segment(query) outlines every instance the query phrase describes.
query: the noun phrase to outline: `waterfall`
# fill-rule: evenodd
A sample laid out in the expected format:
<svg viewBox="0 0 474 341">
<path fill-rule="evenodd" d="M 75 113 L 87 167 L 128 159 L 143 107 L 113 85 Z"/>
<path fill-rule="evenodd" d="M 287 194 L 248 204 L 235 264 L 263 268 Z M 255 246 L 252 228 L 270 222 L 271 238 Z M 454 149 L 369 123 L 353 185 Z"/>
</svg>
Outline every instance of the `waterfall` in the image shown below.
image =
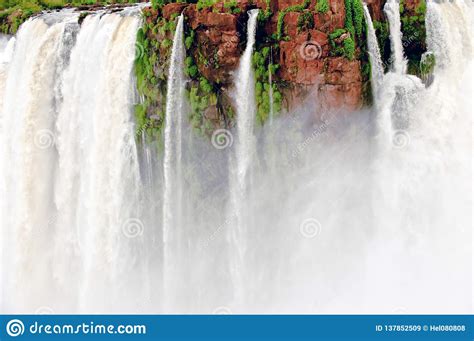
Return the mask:
<svg viewBox="0 0 474 341">
<path fill-rule="evenodd" d="M 371 80 L 373 97 L 376 105 L 378 100 L 379 92 L 383 79 L 384 71 L 383 64 L 376 34 L 370 14 L 369 10 L 366 4 L 363 2 L 364 14 L 367 25 L 367 42 L 368 50 L 371 66 Z"/>
<path fill-rule="evenodd" d="M 6 185 L 5 196 L 10 199 L 2 202 L 3 209 L 9 213 L 2 222 L 2 232 L 7 250 L 12 256 L 5 265 L 8 272 L 7 289 L 11 294 L 6 306 L 13 304 L 22 311 L 31 311 L 56 301 L 55 312 L 75 310 L 99 311 L 105 306 L 126 306 L 130 303 L 127 299 L 115 304 L 120 293 L 116 283 L 133 286 L 139 280 L 139 267 L 123 260 L 132 255 L 131 251 L 139 241 L 144 228 L 139 220 L 139 175 L 130 100 L 135 38 L 140 22 L 139 11 L 133 10 L 114 13 L 101 12 L 87 16 L 80 27 L 77 22 L 80 14 L 67 11 L 46 14 L 29 20 L 19 29 L 12 59 L 7 68 L 5 88 L 2 94 L 2 126 L 9 128 L 2 132 L 2 163 L 10 166 L 0 171 Z M 28 288 L 29 282 L 35 283 L 35 291 Z M 131 279 L 130 271 L 136 272 L 137 278 Z M 39 297 L 37 291 L 49 293 Z"/>
<path fill-rule="evenodd" d="M 254 127 L 256 116 L 255 81 L 252 61 L 257 25 L 258 9 L 248 11 L 249 18 L 247 25 L 247 42 L 245 50 L 240 60 L 238 69 L 236 73 L 234 83 L 236 91 L 237 131 L 237 142 L 235 148 L 235 165 L 231 164 L 231 185 L 230 183 L 231 199 L 229 217 L 236 222 L 231 231 L 231 242 L 235 247 L 231 268 L 232 275 L 234 279 L 234 284 L 237 289 L 236 291 L 237 300 L 241 300 L 242 294 L 238 290 L 242 290 L 244 283 L 242 262 L 244 261 L 246 249 L 244 240 L 247 233 L 245 207 L 246 198 L 250 177 L 249 171 L 255 151 L 255 146 Z"/>
<path fill-rule="evenodd" d="M 388 0 L 384 7 L 384 11 L 389 21 L 390 29 L 390 36 L 392 56 L 391 55 L 392 66 L 393 72 L 400 74 L 406 73 L 407 61 L 404 55 L 401 26 L 400 13 L 400 5 L 399 0 Z"/>
<path fill-rule="evenodd" d="M 457 0 L 453 2 L 428 2 L 426 20 L 428 53 L 435 57 L 432 85 L 425 87 L 417 77 L 391 72 L 384 75 L 374 29 L 365 5 L 375 102 L 374 109 L 335 114 L 321 126 L 314 118 L 313 100 L 286 115 L 276 115 L 271 125 L 254 126 L 256 106 L 251 58 L 256 34 L 256 11 L 249 12 L 247 45 L 235 76 L 236 129 L 227 137 L 226 148 L 217 148 L 205 138 L 185 133 L 186 109 L 183 99 L 183 17 L 179 18 L 173 44 L 164 131 L 165 149 L 136 145 L 133 111 L 135 100 L 134 63 L 137 31 L 142 23 L 139 7 L 94 10 L 79 24 L 80 12 L 69 10 L 41 14 L 23 23 L 15 37 L 0 38 L 0 180 L 1 312 L 6 313 L 229 313 L 313 314 L 436 313 L 468 314 L 472 312 L 472 79 L 473 63 L 472 2 Z M 378 135 L 384 139 L 384 148 L 379 148 Z"/>
<path fill-rule="evenodd" d="M 474 44 L 472 38 L 472 30 L 468 29 L 474 24 L 473 16 L 473 10 L 469 2 L 459 1 L 438 4 L 436 1 L 427 1 L 426 23 L 427 39 L 427 49 L 434 54 L 436 69 L 441 70 L 452 66 L 456 67 L 456 63 L 461 73 L 464 68 L 463 63 L 459 63 L 460 60 L 469 60 L 474 49 Z"/>
<path fill-rule="evenodd" d="M 183 188 L 182 187 L 182 138 L 185 82 L 184 69 L 185 50 L 184 45 L 184 30 L 183 28 L 184 16 L 182 13 L 178 19 L 176 30 L 173 41 L 168 77 L 166 111 L 164 137 L 164 153 L 163 172 L 164 176 L 163 195 L 163 222 L 164 268 L 163 272 L 165 291 L 170 288 L 169 280 L 174 277 L 171 272 L 176 267 L 172 264 L 176 260 L 174 252 L 176 252 L 179 235 L 179 230 L 181 226 Z"/>
<path fill-rule="evenodd" d="M 377 112 L 376 123 L 378 139 L 378 150 L 383 153 L 391 144 L 393 134 L 392 119 L 392 102 L 387 94 L 386 78 L 384 76 L 384 70 L 377 38 L 369 10 L 365 3 L 363 4 L 365 19 L 367 23 L 367 42 L 368 50 L 371 66 L 371 82 L 373 97 L 375 111 Z"/>
</svg>

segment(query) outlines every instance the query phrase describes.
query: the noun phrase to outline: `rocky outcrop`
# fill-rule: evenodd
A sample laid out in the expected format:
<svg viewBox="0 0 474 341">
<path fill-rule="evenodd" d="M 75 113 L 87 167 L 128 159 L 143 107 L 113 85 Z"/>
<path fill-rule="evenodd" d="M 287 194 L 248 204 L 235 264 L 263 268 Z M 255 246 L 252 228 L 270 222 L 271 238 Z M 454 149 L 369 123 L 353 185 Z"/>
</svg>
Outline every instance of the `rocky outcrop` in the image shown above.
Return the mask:
<svg viewBox="0 0 474 341">
<path fill-rule="evenodd" d="M 283 23 L 285 38 L 279 41 L 277 51 L 272 57 L 274 63 L 280 65 L 274 81 L 286 83 L 285 96 L 285 108 L 290 110 L 300 102 L 303 93 L 316 93 L 315 100 L 320 108 L 325 110 L 343 107 L 350 109 L 358 109 L 363 103 L 362 93 L 363 83 L 361 72 L 361 64 L 359 60 L 352 60 L 332 54 L 328 35 L 336 30 L 345 28 L 345 9 L 344 0 L 329 0 L 329 10 L 323 14 L 315 10 L 316 0 L 309 5 L 311 16 L 311 28 L 301 29 L 300 18 L 304 13 L 290 11 L 284 17 Z M 205 9 L 198 10 L 195 4 L 167 4 L 162 9 L 164 17 L 169 18 L 174 14 L 184 12 L 189 28 L 195 32 L 197 48 L 191 51 L 200 73 L 210 82 L 220 84 L 227 89 L 232 85 L 232 75 L 237 66 L 244 47 L 246 32 L 247 11 L 258 6 L 263 11 L 267 11 L 267 3 L 263 1 L 252 2 L 244 0 L 236 3 L 238 10 L 233 13 L 226 8 L 222 2 Z M 268 3 L 273 14 L 259 29 L 261 33 L 269 37 L 277 31 L 278 13 L 290 6 L 300 5 L 303 0 L 279 0 Z M 215 111 L 211 110 L 211 116 L 215 117 Z"/>
<path fill-rule="evenodd" d="M 376 21 L 380 21 L 384 20 L 385 16 L 383 10 L 386 0 L 368 0 L 366 1 L 365 1 L 368 7 L 371 14 L 372 19 Z M 416 1 L 418 0 L 413 0 Z"/>
<path fill-rule="evenodd" d="M 156 127 L 162 123 L 166 83 L 166 72 L 175 24 L 175 19 L 181 12 L 185 15 L 186 73 L 190 80 L 187 87 L 191 110 L 190 119 L 194 127 L 207 134 L 219 127 L 230 127 L 235 121 L 235 112 L 232 93 L 233 76 L 246 45 L 248 10 L 260 8 L 255 49 L 253 60 L 256 78 L 257 118 L 262 124 L 267 118 L 270 108 L 270 88 L 273 92 L 274 110 L 279 111 L 292 110 L 304 103 L 309 103 L 316 118 L 330 111 L 355 110 L 370 102 L 370 68 L 364 32 L 362 4 L 356 0 L 227 0 L 206 6 L 201 2 L 197 4 L 172 3 L 143 10 L 146 20 L 143 39 L 148 49 L 139 71 L 139 92 L 145 97 L 144 106 L 140 108 L 141 125 Z M 367 4 L 376 25 L 383 50 L 390 49 L 387 26 L 383 11 L 386 0 L 368 0 Z M 417 13 L 421 0 L 403 0 L 404 13 Z M 151 114 L 161 118 L 150 123 Z M 350 10 L 350 16 L 346 16 L 346 5 Z M 268 81 L 271 72 L 272 84 Z"/>
<path fill-rule="evenodd" d="M 184 11 L 189 26 L 196 34 L 198 48 L 192 51 L 195 60 L 200 60 L 204 62 L 196 64 L 201 74 L 205 76 L 208 80 L 214 83 L 227 84 L 231 81 L 231 72 L 237 67 L 241 51 L 238 46 L 241 41 L 241 36 L 238 25 L 239 16 L 232 14 L 215 12 L 210 8 L 197 11 L 196 4 L 190 4 Z"/>
</svg>

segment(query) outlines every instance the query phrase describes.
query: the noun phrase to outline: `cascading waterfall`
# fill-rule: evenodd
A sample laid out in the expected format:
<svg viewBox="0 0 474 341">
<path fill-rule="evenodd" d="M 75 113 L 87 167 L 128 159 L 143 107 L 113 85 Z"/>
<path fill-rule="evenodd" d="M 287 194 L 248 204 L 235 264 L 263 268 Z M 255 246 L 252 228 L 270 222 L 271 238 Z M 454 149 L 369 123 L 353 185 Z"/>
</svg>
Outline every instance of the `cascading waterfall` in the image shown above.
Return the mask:
<svg viewBox="0 0 474 341">
<path fill-rule="evenodd" d="M 417 90 L 422 88 L 421 80 L 414 76 L 405 74 L 406 70 L 406 61 L 404 57 L 401 31 L 400 26 L 399 3 L 395 0 L 391 0 L 385 4 L 384 9 L 389 19 L 390 25 L 390 38 L 392 45 L 392 62 L 393 72 L 384 75 L 383 66 L 372 20 L 367 5 L 364 3 L 364 13 L 368 29 L 367 39 L 372 71 L 372 86 L 375 106 L 377 113 L 377 120 L 378 148 L 380 153 L 384 153 L 393 147 L 394 140 L 397 140 L 409 126 L 409 117 L 410 106 L 414 106 L 417 98 Z"/>
<path fill-rule="evenodd" d="M 378 138 L 378 148 L 381 150 L 387 149 L 387 144 L 390 145 L 392 140 L 393 132 L 391 113 L 391 107 L 386 105 L 387 102 L 385 98 L 384 69 L 377 38 L 369 10 L 365 2 L 363 5 L 365 18 L 367 25 L 367 42 L 368 50 L 371 66 L 371 82 L 373 97 L 375 111 L 378 113 L 376 118 Z"/>
<path fill-rule="evenodd" d="M 173 41 L 168 78 L 166 111 L 164 137 L 164 159 L 163 166 L 164 170 L 163 201 L 163 222 L 164 268 L 163 273 L 165 291 L 171 290 L 170 280 L 174 277 L 172 271 L 176 270 L 175 262 L 177 254 L 175 254 L 180 237 L 179 230 L 181 228 L 182 204 L 182 140 L 185 81 L 184 70 L 185 49 L 184 46 L 184 31 L 183 26 L 184 16 L 182 13 L 178 19 L 176 30 Z"/>
<path fill-rule="evenodd" d="M 11 60 L 16 39 L 13 37 L 2 36 L 0 38 L 0 93 L 3 94 L 7 75 L 7 67 Z M 0 241 L 0 265 L 2 266 L 7 263 L 3 259 L 7 257 L 3 244 Z M 3 204 L 0 200 L 0 228 L 3 222 L 7 219 L 7 214 L 4 210 Z M 2 111 L 0 110 L 0 142 L 4 142 L 2 139 L 5 129 L 3 126 Z M 4 177 L 0 176 L 0 193 L 6 193 L 6 186 Z M 1 172 L 4 168 L 3 158 L 0 154 L 0 175 L 2 174 Z M 0 293 L 5 292 L 5 283 L 1 280 L 0 287 Z M 3 295 L 0 295 L 0 310 L 3 303 Z M 3 96 L 0 96 L 0 108 L 3 106 Z"/>
<path fill-rule="evenodd" d="M 7 291 L 11 293 L 6 304 L 22 311 L 32 311 L 55 300 L 58 311 L 99 311 L 106 306 L 128 307 L 135 304 L 127 300 L 115 304 L 120 294 L 117 283 L 133 287 L 139 278 L 130 279 L 131 263 L 124 260 L 133 255 L 141 239 L 142 227 L 139 221 L 139 175 L 130 100 L 135 38 L 140 22 L 139 11 L 133 9 L 114 14 L 98 13 L 87 16 L 80 28 L 77 22 L 79 14 L 68 11 L 46 14 L 27 21 L 19 30 L 12 60 L 8 67 L 5 88 L 3 92 L 2 125 L 10 128 L 2 133 L 2 163 L 11 165 L 1 171 L 6 184 L 5 196 L 11 199 L 2 202 L 4 212 L 10 212 L 2 222 L 2 233 L 5 238 L 6 252 L 12 255 L 5 266 L 8 273 Z M 36 296 L 35 291 L 50 292 L 50 295 Z M 28 283 L 36 283 L 34 292 L 28 289 Z"/>
<path fill-rule="evenodd" d="M 407 66 L 407 61 L 404 55 L 404 51 L 403 47 L 401 26 L 400 13 L 400 4 L 399 0 L 388 0 L 384 7 L 384 11 L 388 19 L 390 28 L 390 37 L 392 54 L 391 59 L 393 72 L 400 74 L 405 74 Z"/>
<path fill-rule="evenodd" d="M 104 10 L 88 14 L 79 26 L 79 13 L 69 10 L 40 15 L 24 23 L 7 45 L 0 40 L 0 174 L 1 312 L 130 313 L 353 313 L 472 313 L 472 137 L 473 3 L 460 1 L 440 3 L 427 2 L 427 48 L 436 61 L 431 84 L 425 87 L 417 77 L 389 72 L 385 76 L 370 15 L 365 5 L 375 102 L 375 109 L 336 114 L 322 129 L 310 120 L 316 108 L 306 103 L 296 112 L 275 117 L 271 125 L 255 128 L 255 99 L 251 60 L 256 28 L 256 10 L 249 13 L 247 46 L 235 77 L 237 116 L 234 149 L 217 149 L 205 139 L 184 132 L 181 89 L 175 82 L 182 81 L 182 17 L 174 38 L 165 132 L 165 154 L 148 146 L 136 147 L 133 121 L 135 36 L 141 21 L 137 6 L 114 13 Z M 169 194 L 167 249 L 163 258 L 162 229 L 166 186 Z M 381 117 L 388 118 L 387 148 L 377 149 Z M 186 183 L 185 206 L 174 191 L 181 191 Z M 184 154 L 182 167 L 178 163 L 180 153 Z M 401 112 L 409 124 L 396 115 Z"/>
<path fill-rule="evenodd" d="M 377 38 L 370 13 L 367 5 L 363 2 L 364 14 L 367 25 L 367 42 L 368 50 L 371 66 L 371 79 L 372 89 L 375 105 L 377 105 L 379 94 L 380 88 L 383 81 L 384 69 Z"/>
<path fill-rule="evenodd" d="M 243 263 L 245 255 L 245 237 L 247 233 L 246 220 L 247 216 L 245 212 L 246 199 L 250 178 L 249 170 L 255 153 L 255 145 L 254 128 L 256 113 L 255 84 L 252 60 L 257 26 L 257 19 L 259 10 L 255 9 L 248 12 L 249 17 L 247 25 L 247 44 L 244 52 L 240 60 L 234 83 L 236 91 L 237 131 L 237 142 L 235 148 L 235 166 L 231 165 L 231 198 L 231 205 L 228 213 L 231 220 L 236 221 L 231 231 L 231 238 L 232 242 L 235 246 L 235 252 L 231 258 L 231 270 L 236 290 L 237 301 L 241 299 L 242 295 L 241 291 L 244 285 L 243 270 Z"/>
</svg>

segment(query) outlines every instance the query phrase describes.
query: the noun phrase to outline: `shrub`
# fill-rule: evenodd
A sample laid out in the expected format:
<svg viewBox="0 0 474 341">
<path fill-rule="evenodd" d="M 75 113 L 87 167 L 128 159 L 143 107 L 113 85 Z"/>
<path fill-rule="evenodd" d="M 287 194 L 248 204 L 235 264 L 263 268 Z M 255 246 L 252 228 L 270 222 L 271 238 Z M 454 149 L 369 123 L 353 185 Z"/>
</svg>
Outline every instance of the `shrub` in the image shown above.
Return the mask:
<svg viewBox="0 0 474 341">
<path fill-rule="evenodd" d="M 311 0 L 304 0 L 304 2 L 303 3 L 298 5 L 290 6 L 279 12 L 278 16 L 277 25 L 277 39 L 281 41 L 283 34 L 283 30 L 284 18 L 287 13 L 292 12 L 301 12 L 309 7 Z"/>
<path fill-rule="evenodd" d="M 297 25 L 298 32 L 301 32 L 305 30 L 314 28 L 314 19 L 312 13 L 308 11 L 304 11 L 298 18 Z"/>
<path fill-rule="evenodd" d="M 317 12 L 321 13 L 325 13 L 329 11 L 329 5 L 328 0 L 318 0 L 316 7 Z"/>
<path fill-rule="evenodd" d="M 355 45 L 354 41 L 350 36 L 343 41 L 343 45 L 344 55 L 347 59 L 351 60 L 354 58 L 355 52 Z"/>
</svg>

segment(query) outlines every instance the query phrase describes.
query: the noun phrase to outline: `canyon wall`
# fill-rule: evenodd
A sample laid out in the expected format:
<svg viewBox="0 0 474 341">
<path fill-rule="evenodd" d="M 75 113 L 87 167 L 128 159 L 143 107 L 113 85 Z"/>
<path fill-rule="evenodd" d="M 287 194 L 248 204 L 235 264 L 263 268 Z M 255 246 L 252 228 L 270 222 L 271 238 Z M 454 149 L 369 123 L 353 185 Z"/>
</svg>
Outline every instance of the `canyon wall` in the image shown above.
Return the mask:
<svg viewBox="0 0 474 341">
<path fill-rule="evenodd" d="M 136 102 L 137 133 L 157 137 L 161 134 L 166 98 L 166 84 L 172 40 L 176 26 L 176 18 L 181 12 L 185 15 L 186 74 L 188 78 L 187 93 L 190 105 L 190 119 L 193 126 L 204 134 L 208 134 L 220 126 L 228 128 L 234 126 L 233 74 L 237 67 L 246 42 L 247 11 L 256 8 L 260 10 L 253 63 L 255 71 L 258 112 L 257 119 L 260 124 L 265 124 L 271 112 L 282 114 L 290 112 L 305 102 L 312 108 L 316 119 L 328 111 L 339 110 L 356 110 L 371 103 L 370 66 L 366 46 L 366 29 L 360 0 L 199 0 L 195 3 L 155 2 L 143 8 L 144 21 L 137 38 L 135 70 L 140 101 Z M 409 72 L 416 74 L 422 53 L 426 51 L 425 40 L 424 13 L 426 6 L 423 0 L 402 0 L 400 7 L 405 52 L 409 62 Z M 389 28 L 383 9 L 386 0 L 366 0 L 373 19 L 386 69 L 390 68 L 390 54 Z M 21 22 L 19 9 L 1 16 L 0 24 L 4 32 L 15 32 Z M 99 4 L 79 6 L 81 22 L 88 13 L 105 8 Z M 111 11 L 128 4 L 116 4 L 107 7 Z M 24 14 L 21 20 L 27 20 Z"/>
</svg>

